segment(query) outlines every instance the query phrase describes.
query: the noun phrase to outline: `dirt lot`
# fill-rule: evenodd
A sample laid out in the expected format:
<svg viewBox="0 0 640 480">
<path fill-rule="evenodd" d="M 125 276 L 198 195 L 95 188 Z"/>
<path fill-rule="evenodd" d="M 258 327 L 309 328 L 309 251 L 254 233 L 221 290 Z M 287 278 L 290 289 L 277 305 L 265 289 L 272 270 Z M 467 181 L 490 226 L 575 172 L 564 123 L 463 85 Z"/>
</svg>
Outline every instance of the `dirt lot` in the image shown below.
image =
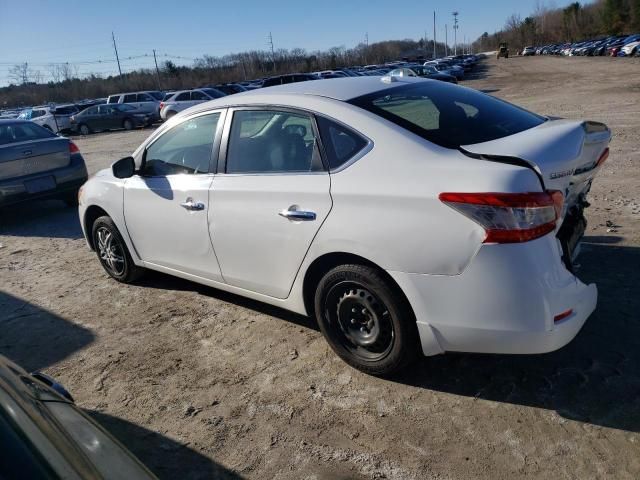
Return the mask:
<svg viewBox="0 0 640 480">
<path fill-rule="evenodd" d="M 599 307 L 575 340 L 561 351 L 541 356 L 448 355 L 423 360 L 395 381 L 374 379 L 349 368 L 332 353 L 311 320 L 172 277 L 152 273 L 134 287 L 109 280 L 82 239 L 76 212 L 55 201 L 13 208 L 0 216 L 0 351 L 30 369 L 41 369 L 63 381 L 81 405 L 133 450 L 158 476 L 165 478 L 252 478 L 269 479 L 390 478 L 398 479 L 451 478 L 640 478 L 640 198 L 640 60 L 636 59 L 527 57 L 488 62 L 468 85 L 545 114 L 603 121 L 615 131 L 610 158 L 594 187 L 580 275 L 584 281 L 599 283 Z M 96 135 L 76 140 L 92 172 L 131 152 L 150 130 Z"/>
</svg>

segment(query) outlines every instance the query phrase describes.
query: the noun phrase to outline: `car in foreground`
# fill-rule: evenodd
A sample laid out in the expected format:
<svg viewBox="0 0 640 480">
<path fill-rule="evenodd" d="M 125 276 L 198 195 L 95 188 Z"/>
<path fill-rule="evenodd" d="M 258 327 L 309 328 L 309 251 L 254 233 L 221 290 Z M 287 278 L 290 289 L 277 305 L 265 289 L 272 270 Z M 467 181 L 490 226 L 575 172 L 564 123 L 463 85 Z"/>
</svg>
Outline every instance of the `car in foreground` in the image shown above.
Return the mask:
<svg viewBox="0 0 640 480">
<path fill-rule="evenodd" d="M 108 275 L 121 282 L 133 282 L 147 269 L 160 271 L 314 317 L 332 349 L 349 364 L 371 374 L 389 375 L 404 367 L 420 353 L 428 356 L 451 351 L 521 354 L 550 352 L 565 345 L 575 336 L 596 306 L 597 286 L 583 284 L 574 274 L 574 262 L 585 227 L 586 194 L 607 155 L 611 132 L 603 123 L 546 118 L 472 89 L 433 80 L 389 76 L 319 80 L 253 91 L 191 107 L 158 129 L 132 153 L 89 179 L 80 193 L 79 219 L 87 241 Z"/>
<path fill-rule="evenodd" d="M 95 132 L 121 129 L 130 130 L 134 128 L 149 126 L 153 123 L 154 116 L 146 112 L 141 111 L 130 105 L 126 104 L 104 104 L 89 108 L 71 117 L 71 127 L 74 132 L 78 132 L 85 135 Z"/>
<path fill-rule="evenodd" d="M 218 89 L 210 88 L 202 88 L 200 89 L 177 91 L 172 96 L 160 103 L 160 116 L 162 120 L 167 120 L 176 114 L 194 105 L 225 96 L 226 94 Z"/>
<path fill-rule="evenodd" d="M 70 119 L 72 115 L 76 114 L 79 110 L 75 105 L 55 105 L 53 106 L 42 106 L 29 108 L 22 111 L 18 117 L 24 120 L 29 120 L 55 133 L 62 132 L 71 129 Z"/>
<path fill-rule="evenodd" d="M 17 119 L 0 120 L 0 208 L 17 203 L 39 199 L 59 198 L 71 206 L 77 205 L 77 196 L 79 188 L 88 178 L 85 162 L 77 146 L 67 138 L 59 136 L 40 126 L 29 121 Z"/>
<path fill-rule="evenodd" d="M 47 375 L 38 372 L 30 374 L 0 354 L 0 437 L 3 441 L 0 456 L 0 477 L 6 480 L 31 479 L 136 479 L 152 479 L 156 478 L 139 460 L 104 429 L 75 405 L 73 399 L 63 386 Z"/>
</svg>

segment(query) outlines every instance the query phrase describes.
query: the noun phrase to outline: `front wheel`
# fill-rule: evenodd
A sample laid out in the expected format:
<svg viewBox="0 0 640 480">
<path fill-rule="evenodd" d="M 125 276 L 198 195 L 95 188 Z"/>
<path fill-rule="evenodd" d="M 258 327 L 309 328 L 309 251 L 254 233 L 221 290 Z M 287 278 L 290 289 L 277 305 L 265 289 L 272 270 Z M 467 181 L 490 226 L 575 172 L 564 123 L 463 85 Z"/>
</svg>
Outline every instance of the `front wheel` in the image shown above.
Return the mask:
<svg viewBox="0 0 640 480">
<path fill-rule="evenodd" d="M 79 128 L 81 135 L 85 136 L 90 134 L 91 132 L 91 130 L 88 125 L 84 124 L 81 124 Z"/>
<path fill-rule="evenodd" d="M 315 313 L 320 329 L 334 351 L 346 362 L 356 368 L 372 375 L 387 376 L 397 372 L 414 360 L 419 352 L 419 340 L 415 318 L 407 301 L 399 290 L 383 277 L 380 271 L 372 267 L 361 265 L 344 265 L 333 268 L 319 282 L 315 295 Z"/>
<path fill-rule="evenodd" d="M 105 271 L 113 278 L 124 283 L 131 283 L 140 277 L 145 270 L 135 265 L 124 241 L 113 221 L 109 216 L 102 216 L 95 220 L 92 229 L 92 234 L 93 244 L 101 264 Z"/>
<path fill-rule="evenodd" d="M 126 130 L 132 130 L 133 128 L 133 122 L 129 119 L 125 119 L 123 122 L 123 128 Z"/>
</svg>

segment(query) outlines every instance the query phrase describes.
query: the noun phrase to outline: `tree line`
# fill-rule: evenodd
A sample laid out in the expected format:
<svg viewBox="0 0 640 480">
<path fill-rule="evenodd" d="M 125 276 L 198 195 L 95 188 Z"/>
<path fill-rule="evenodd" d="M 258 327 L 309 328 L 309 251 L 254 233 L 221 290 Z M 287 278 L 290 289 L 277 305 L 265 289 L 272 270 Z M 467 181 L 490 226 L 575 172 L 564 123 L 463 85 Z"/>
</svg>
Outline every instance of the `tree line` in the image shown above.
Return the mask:
<svg viewBox="0 0 640 480">
<path fill-rule="evenodd" d="M 473 48 L 484 51 L 497 49 L 501 42 L 507 42 L 512 50 L 521 50 L 524 46 L 571 42 L 617 34 L 640 33 L 640 0 L 599 0 L 586 4 L 574 2 L 563 8 L 551 8 L 543 0 L 537 0 L 533 14 L 523 19 L 520 15 L 514 14 L 508 17 L 502 30 L 491 34 L 485 31 L 473 44 Z"/>
<path fill-rule="evenodd" d="M 189 66 L 180 66 L 169 60 L 161 64 L 158 72 L 154 69 L 141 68 L 125 74 L 105 76 L 90 74 L 81 78 L 71 64 L 52 65 L 46 72 L 31 69 L 27 63 L 16 65 L 10 70 L 11 85 L 0 89 L 0 108 L 9 108 L 53 102 L 57 103 L 78 101 L 82 99 L 102 98 L 112 94 L 126 91 L 182 89 L 255 79 L 286 73 L 319 71 L 359 65 L 378 64 L 398 59 L 409 52 L 413 57 L 422 53 L 426 59 L 433 55 L 433 41 L 405 39 L 384 41 L 368 44 L 361 43 L 353 48 L 333 47 L 325 51 L 308 52 L 300 48 L 267 51 L 257 50 L 218 56 L 204 55 L 198 58 Z M 443 55 L 445 51 L 444 43 L 436 43 L 437 55 Z M 49 80 L 43 83 L 45 74 Z"/>
</svg>

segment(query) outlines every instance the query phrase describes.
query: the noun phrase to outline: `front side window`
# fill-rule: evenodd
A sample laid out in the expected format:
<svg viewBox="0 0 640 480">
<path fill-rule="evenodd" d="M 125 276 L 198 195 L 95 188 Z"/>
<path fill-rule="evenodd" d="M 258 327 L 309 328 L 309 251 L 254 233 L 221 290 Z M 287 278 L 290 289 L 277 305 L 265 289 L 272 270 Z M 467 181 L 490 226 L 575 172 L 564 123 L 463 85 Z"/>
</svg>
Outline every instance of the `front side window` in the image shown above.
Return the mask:
<svg viewBox="0 0 640 480">
<path fill-rule="evenodd" d="M 121 95 L 114 95 L 109 97 L 107 103 L 111 104 L 116 103 L 118 103 L 120 96 Z"/>
<path fill-rule="evenodd" d="M 208 173 L 210 165 L 213 144 L 220 114 L 214 113 L 188 119 L 173 127 L 158 138 L 146 149 L 142 170 L 142 176 L 163 176 L 179 174 L 191 174 Z"/>
<path fill-rule="evenodd" d="M 446 148 L 458 148 L 463 145 L 481 143 L 509 136 L 542 124 L 545 118 L 496 98 L 471 89 L 463 88 L 443 82 L 430 82 L 426 81 L 383 90 L 350 100 L 350 103 L 380 116 L 436 144 Z"/>
<path fill-rule="evenodd" d="M 277 111 L 255 110 L 257 111 L 241 110 L 234 113 L 228 145 L 226 168 L 226 173 L 258 173 L 303 172 L 319 171 L 323 169 L 322 163 L 317 148 L 311 116 L 305 114 Z"/>
<path fill-rule="evenodd" d="M 137 101 L 140 102 L 154 102 L 154 100 L 151 96 L 144 93 L 140 94 L 137 94 Z"/>
<path fill-rule="evenodd" d="M 136 94 L 128 94 L 124 96 L 123 104 L 124 103 L 131 103 L 136 102 Z"/>
<path fill-rule="evenodd" d="M 183 92 L 175 97 L 174 100 L 175 101 L 189 101 L 190 99 L 190 92 Z"/>
<path fill-rule="evenodd" d="M 209 96 L 208 98 L 203 92 L 195 90 L 191 92 L 191 100 L 197 101 L 202 100 L 209 100 Z"/>
</svg>

